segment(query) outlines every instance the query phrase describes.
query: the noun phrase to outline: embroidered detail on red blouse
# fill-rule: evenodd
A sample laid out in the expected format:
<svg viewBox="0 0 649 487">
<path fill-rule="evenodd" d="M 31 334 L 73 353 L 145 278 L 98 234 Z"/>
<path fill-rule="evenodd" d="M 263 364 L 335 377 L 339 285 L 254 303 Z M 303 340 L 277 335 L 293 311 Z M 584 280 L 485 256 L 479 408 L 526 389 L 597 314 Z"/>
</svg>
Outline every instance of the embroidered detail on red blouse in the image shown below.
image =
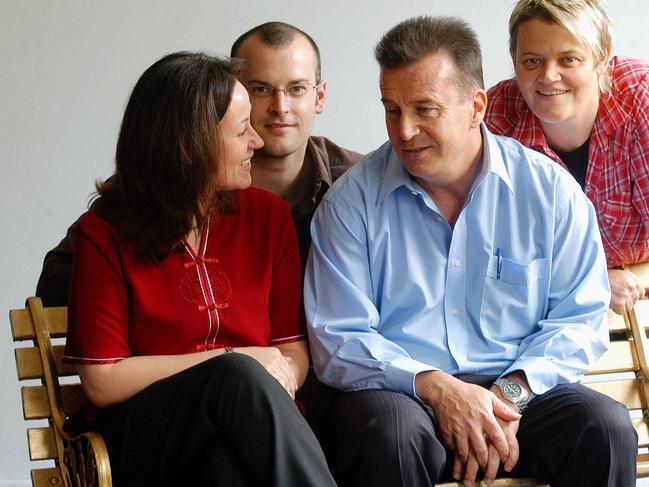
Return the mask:
<svg viewBox="0 0 649 487">
<path fill-rule="evenodd" d="M 230 281 L 224 273 L 217 268 L 218 259 L 205 257 L 209 235 L 209 220 L 208 219 L 197 255 L 184 238 L 183 243 L 184 247 L 190 256 L 192 261 L 185 264 L 185 274 L 180 283 L 180 292 L 183 298 L 195 304 L 200 311 L 207 311 L 209 323 L 209 327 L 203 344 L 197 345 L 197 350 L 209 350 L 224 346 L 215 342 L 220 328 L 220 316 L 217 309 L 228 307 L 228 301 L 232 292 Z"/>
<path fill-rule="evenodd" d="M 194 262 L 190 262 L 191 266 L 187 269 L 180 283 L 180 290 L 181 294 L 184 299 L 197 305 L 199 311 L 211 310 L 215 308 L 224 308 L 228 307 L 228 301 L 231 295 L 232 291 L 230 282 L 227 276 L 214 265 L 206 264 L 204 265 L 210 285 L 214 295 L 214 302 L 207 304 L 201 286 L 201 282 L 197 268 L 200 264 Z"/>
</svg>

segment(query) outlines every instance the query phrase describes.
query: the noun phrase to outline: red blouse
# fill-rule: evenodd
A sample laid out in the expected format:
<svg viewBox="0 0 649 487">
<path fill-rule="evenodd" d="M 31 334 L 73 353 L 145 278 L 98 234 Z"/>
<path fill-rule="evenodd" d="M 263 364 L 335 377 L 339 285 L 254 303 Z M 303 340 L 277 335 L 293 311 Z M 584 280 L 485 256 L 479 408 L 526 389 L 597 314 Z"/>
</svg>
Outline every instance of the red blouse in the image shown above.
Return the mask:
<svg viewBox="0 0 649 487">
<path fill-rule="evenodd" d="M 64 359 L 69 362 L 90 363 L 112 363 L 131 356 L 187 353 L 226 346 L 267 346 L 306 339 L 301 294 L 301 269 L 295 232 L 288 205 L 276 196 L 261 190 L 251 188 L 233 193 L 233 214 L 212 217 L 196 253 L 185 242 L 157 265 L 148 259 L 139 258 L 132 244 L 121 239 L 112 226 L 91 210 L 79 223 L 69 301 L 69 327 Z"/>
</svg>

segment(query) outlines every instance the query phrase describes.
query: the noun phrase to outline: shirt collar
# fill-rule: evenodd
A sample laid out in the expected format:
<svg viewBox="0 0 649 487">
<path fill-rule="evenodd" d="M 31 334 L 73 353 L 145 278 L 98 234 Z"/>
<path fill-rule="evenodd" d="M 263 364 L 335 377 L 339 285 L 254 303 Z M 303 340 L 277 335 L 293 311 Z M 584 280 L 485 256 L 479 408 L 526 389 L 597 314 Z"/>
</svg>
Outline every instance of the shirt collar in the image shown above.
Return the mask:
<svg viewBox="0 0 649 487">
<path fill-rule="evenodd" d="M 608 93 L 600 96 L 600 102 L 598 112 L 598 116 L 595 124 L 600 126 L 606 135 L 610 135 L 619 127 L 626 123 L 630 118 L 630 114 L 627 113 L 618 102 L 614 93 L 612 91 Z M 609 76 L 613 79 L 614 64 L 612 61 L 609 71 Z"/>
<path fill-rule="evenodd" d="M 411 191 L 415 191 L 414 185 L 410 175 L 404 167 L 400 159 L 390 142 L 386 142 L 379 151 L 382 149 L 388 152 L 387 157 L 387 162 L 377 201 L 377 205 L 381 203 L 387 196 L 399 187 L 404 186 Z"/>
<path fill-rule="evenodd" d="M 480 125 L 483 142 L 483 167 L 473 186 L 475 188 L 484 180 L 489 173 L 493 173 L 503 181 L 511 192 L 515 193 L 499 147 L 495 140 L 494 135 L 490 133 L 483 121 Z M 385 150 L 389 151 L 388 158 L 378 198 L 376 203 L 379 204 L 391 193 L 399 187 L 404 186 L 407 190 L 412 191 L 420 192 L 419 186 L 414 183 L 410 175 L 404 167 L 400 159 L 388 141 L 383 147 Z"/>
<path fill-rule="evenodd" d="M 333 182 L 329 166 L 328 154 L 323 151 L 319 151 L 317 146 L 311 137 L 308 138 L 303 164 L 308 164 L 313 166 L 314 172 L 312 190 L 311 194 L 303 198 L 292 208 L 291 212 L 294 220 L 302 218 L 303 216 L 311 214 Z"/>
<path fill-rule="evenodd" d="M 526 103 L 521 94 L 518 101 L 525 105 L 518 108 L 522 112 L 521 116 L 521 120 L 515 127 L 511 135 L 511 137 L 519 141 L 524 145 L 531 148 L 549 148 L 542 130 L 540 122 Z"/>
<path fill-rule="evenodd" d="M 328 187 L 333 183 L 329 167 L 329 161 L 324 159 L 329 155 L 325 152 L 320 152 L 311 137 L 308 138 L 305 158 L 305 162 L 313 164 L 316 172 L 315 175 L 315 180 L 319 188 L 322 182 L 326 183 Z"/>
<path fill-rule="evenodd" d="M 490 173 L 494 174 L 504 182 L 512 194 L 515 194 L 514 189 L 505 164 L 500 147 L 495 137 L 487 128 L 483 121 L 481 124 L 481 130 L 483 141 L 483 169 L 477 180 L 479 182 Z"/>
</svg>

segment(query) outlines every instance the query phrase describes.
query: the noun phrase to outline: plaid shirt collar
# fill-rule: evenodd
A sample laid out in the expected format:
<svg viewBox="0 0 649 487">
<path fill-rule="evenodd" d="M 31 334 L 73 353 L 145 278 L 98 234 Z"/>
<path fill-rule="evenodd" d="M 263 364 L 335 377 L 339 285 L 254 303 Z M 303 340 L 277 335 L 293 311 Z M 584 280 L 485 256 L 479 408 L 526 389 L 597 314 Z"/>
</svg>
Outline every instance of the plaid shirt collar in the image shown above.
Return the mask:
<svg viewBox="0 0 649 487">
<path fill-rule="evenodd" d="M 521 113 L 520 123 L 513 130 L 511 136 L 527 146 L 541 151 L 563 165 L 563 163 L 548 144 L 542 130 L 540 121 L 528 106 L 523 97 L 519 95 L 514 108 Z M 629 120 L 630 116 L 620 105 L 613 94 L 609 93 L 600 96 L 598 114 L 592 132 L 592 142 L 601 143 Z"/>
</svg>

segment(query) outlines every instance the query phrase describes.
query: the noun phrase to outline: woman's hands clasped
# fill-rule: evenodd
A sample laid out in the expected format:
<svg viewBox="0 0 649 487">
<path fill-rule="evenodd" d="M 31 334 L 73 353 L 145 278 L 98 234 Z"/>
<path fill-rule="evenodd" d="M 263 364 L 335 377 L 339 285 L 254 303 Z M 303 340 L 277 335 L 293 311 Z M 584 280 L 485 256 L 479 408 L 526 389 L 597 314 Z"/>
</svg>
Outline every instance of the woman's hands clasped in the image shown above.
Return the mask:
<svg viewBox="0 0 649 487">
<path fill-rule="evenodd" d="M 279 349 L 274 347 L 237 347 L 235 352 L 247 355 L 255 359 L 265 368 L 268 373 L 276 379 L 294 400 L 298 385 L 294 369 L 291 365 L 292 359 L 291 357 L 283 355 Z"/>
</svg>

